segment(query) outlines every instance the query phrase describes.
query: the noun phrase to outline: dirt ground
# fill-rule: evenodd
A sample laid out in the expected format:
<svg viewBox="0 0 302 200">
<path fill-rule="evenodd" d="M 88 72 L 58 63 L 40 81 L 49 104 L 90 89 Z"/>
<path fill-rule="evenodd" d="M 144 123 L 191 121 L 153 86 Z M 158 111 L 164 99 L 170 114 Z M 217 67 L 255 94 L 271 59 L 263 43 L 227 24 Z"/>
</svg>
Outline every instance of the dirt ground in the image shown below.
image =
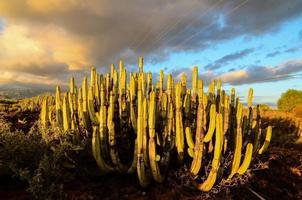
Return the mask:
<svg viewBox="0 0 302 200">
<path fill-rule="evenodd" d="M 181 170 L 176 171 L 174 170 L 170 171 L 168 176 L 164 183 L 160 184 L 153 184 L 146 189 L 142 189 L 139 185 L 136 175 L 130 175 L 112 174 L 105 176 L 86 179 L 81 179 L 69 183 L 65 183 L 64 191 L 66 192 L 68 199 L 208 199 L 298 199 L 302 199 L 302 145 L 291 142 L 282 143 L 278 135 L 274 139 L 276 140 L 269 149 L 269 153 L 260 158 L 261 167 L 254 166 L 250 171 L 248 180 L 244 184 L 231 187 L 223 187 L 216 191 L 209 194 L 200 192 L 193 189 L 191 185 L 186 184 L 186 177 L 181 178 Z M 31 199 L 30 195 L 26 192 L 26 184 L 14 178 L 8 177 L 1 177 L 0 182 L 0 199 Z M 4 120 L 16 125 L 13 129 L 21 129 L 26 133 L 30 128 L 38 118 L 38 113 L 21 112 L 23 113 L 14 112 L 8 115 L 4 116 Z M 286 134 L 284 131 L 292 131 L 292 127 L 285 127 L 283 123 L 281 128 L 275 125 L 274 129 L 280 129 Z M 282 123 L 275 122 L 277 125 Z"/>
</svg>

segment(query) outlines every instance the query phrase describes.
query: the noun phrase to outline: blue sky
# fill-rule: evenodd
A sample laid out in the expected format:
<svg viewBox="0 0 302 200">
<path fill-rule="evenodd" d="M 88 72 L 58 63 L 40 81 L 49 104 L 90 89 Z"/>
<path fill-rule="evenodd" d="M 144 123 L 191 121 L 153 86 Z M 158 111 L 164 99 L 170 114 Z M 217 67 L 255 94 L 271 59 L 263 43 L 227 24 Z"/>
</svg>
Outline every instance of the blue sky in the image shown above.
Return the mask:
<svg viewBox="0 0 302 200">
<path fill-rule="evenodd" d="M 222 67 L 214 72 L 221 73 L 227 72 L 232 69 L 245 69 L 250 66 L 262 66 L 273 67 L 289 60 L 297 60 L 302 59 L 302 15 L 300 17 L 287 21 L 279 26 L 275 31 L 255 36 L 250 36 L 244 35 L 224 41 L 218 44 L 214 44 L 210 47 L 203 50 L 191 52 L 186 51 L 178 53 L 172 53 L 168 59 L 155 65 L 159 66 L 168 73 L 178 69 L 190 66 L 198 66 L 200 75 L 202 75 L 203 71 L 206 71 L 205 66 L 212 63 L 221 58 L 227 55 L 245 50 L 246 49 L 253 49 L 253 52 L 245 56 L 240 57 L 229 62 L 224 63 Z M 290 88 L 302 90 L 302 69 L 301 72 L 293 73 L 298 78 L 292 78 L 288 80 L 279 80 L 277 83 L 274 81 L 252 83 L 248 83 L 234 86 L 230 84 L 225 85 L 226 90 L 230 90 L 231 87 L 236 87 L 236 89 L 241 96 L 246 96 L 247 92 L 250 87 L 254 88 L 256 94 L 254 99 L 259 103 L 266 103 L 275 106 L 277 100 L 283 92 Z M 150 71 L 157 72 L 158 68 L 151 63 L 146 61 L 145 69 Z"/>
</svg>

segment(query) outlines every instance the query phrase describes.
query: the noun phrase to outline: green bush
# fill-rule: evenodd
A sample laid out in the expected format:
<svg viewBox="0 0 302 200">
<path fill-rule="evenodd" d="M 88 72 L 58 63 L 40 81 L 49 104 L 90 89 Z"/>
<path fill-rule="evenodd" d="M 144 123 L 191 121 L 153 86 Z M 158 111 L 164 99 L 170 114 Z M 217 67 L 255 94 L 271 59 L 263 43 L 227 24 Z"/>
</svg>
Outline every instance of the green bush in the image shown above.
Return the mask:
<svg viewBox="0 0 302 200">
<path fill-rule="evenodd" d="M 302 103 L 302 91 L 298 90 L 290 89 L 284 93 L 282 94 L 277 103 L 278 109 L 282 111 L 289 112 L 293 110 L 296 106 Z"/>
<path fill-rule="evenodd" d="M 271 110 L 270 106 L 266 104 L 260 104 L 259 106 L 260 110 L 264 111 L 268 111 Z"/>
<path fill-rule="evenodd" d="M 21 131 L 10 132 L 8 126 L 0 125 L 0 176 L 7 175 L 18 178 L 26 182 L 28 185 L 27 191 L 31 194 L 33 199 L 63 199 L 67 196 L 64 192 L 64 183 L 70 181 L 74 180 L 79 177 L 86 177 L 89 170 L 86 162 L 91 160 L 94 164 L 90 149 L 90 143 L 89 139 L 76 133 L 69 133 L 56 137 L 50 134 L 52 131 L 50 127 L 45 134 L 46 130 L 42 129 L 36 124 L 27 134 Z M 43 134 L 49 136 L 48 140 L 44 140 L 41 136 Z M 96 168 L 96 165 L 91 166 Z"/>
</svg>

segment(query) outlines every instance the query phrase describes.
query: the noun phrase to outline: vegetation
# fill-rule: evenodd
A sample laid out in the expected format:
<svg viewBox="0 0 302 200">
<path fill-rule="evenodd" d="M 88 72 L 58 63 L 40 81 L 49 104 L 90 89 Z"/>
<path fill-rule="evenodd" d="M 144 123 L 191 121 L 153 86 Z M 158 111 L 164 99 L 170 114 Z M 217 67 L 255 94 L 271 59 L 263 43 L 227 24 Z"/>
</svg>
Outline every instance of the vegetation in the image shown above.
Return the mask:
<svg viewBox="0 0 302 200">
<path fill-rule="evenodd" d="M 179 83 L 170 75 L 166 76 L 167 85 L 164 87 L 165 74 L 161 71 L 159 81 L 153 85 L 151 73 L 144 73 L 141 59 L 140 72 L 127 74 L 122 62 L 118 74 L 113 65 L 110 73 L 101 75 L 92 67 L 92 81 L 84 77 L 81 88 L 77 88 L 72 77 L 69 92 L 61 93 L 59 86 L 55 95 L 50 94 L 22 100 L 3 100 L 0 104 L 0 198 L 10 199 L 10 196 L 1 196 L 7 193 L 6 185 L 10 184 L 7 177 L 14 180 L 21 180 L 27 190 L 25 199 L 72 199 L 76 198 L 89 199 L 97 198 L 120 199 L 148 198 L 155 199 L 174 199 L 180 196 L 200 199 L 219 196 L 224 199 L 255 198 L 255 193 L 265 198 L 285 198 L 302 197 L 301 178 L 301 135 L 302 120 L 296 117 L 297 106 L 291 114 L 275 110 L 268 110 L 264 105 L 252 106 L 253 90 L 249 90 L 247 107 L 246 109 L 236 96 L 234 88 L 228 96 L 224 91 L 219 80 L 210 82 L 208 91 L 204 92 L 202 81 L 198 79 L 198 69 L 194 67 L 192 89 L 187 87 L 186 75 L 182 76 Z M 20 195 L 17 188 L 13 192 L 16 196 Z M 132 178 L 138 175 L 138 180 Z M 279 181 L 275 181 L 277 176 Z"/>
<path fill-rule="evenodd" d="M 297 105 L 293 110 L 293 114 L 294 113 L 296 117 L 302 118 L 302 104 Z"/>
<path fill-rule="evenodd" d="M 298 90 L 290 89 L 283 93 L 277 103 L 278 109 L 282 111 L 289 112 L 293 110 L 297 105 L 302 104 L 302 91 Z"/>
<path fill-rule="evenodd" d="M 98 74 L 95 68 L 91 69 L 90 83 L 87 87 L 87 77 L 83 78 L 82 87 L 76 88 L 73 76 L 70 80 L 70 90 L 62 95 L 58 85 L 55 97 L 50 96 L 43 99 L 40 118 L 44 128 L 51 127 L 60 129 L 63 133 L 71 130 L 82 134 L 86 132 L 92 137 L 92 153 L 99 167 L 101 174 L 105 174 L 113 172 L 128 173 L 137 172 L 139 182 L 142 187 L 147 187 L 153 180 L 160 183 L 164 181 L 173 162 L 179 165 L 190 163 L 190 173 L 195 176 L 202 177 L 204 181 L 198 183 L 197 179 L 193 181 L 197 189 L 206 192 L 210 191 L 214 185 L 220 181 L 232 181 L 233 177 L 245 174 L 257 154 L 262 154 L 266 151 L 271 139 L 272 131 L 271 126 L 265 127 L 261 123 L 260 110 L 259 106 L 252 110 L 253 89 L 249 89 L 247 114 L 243 114 L 243 105 L 236 96 L 234 87 L 229 97 L 222 88 L 221 81 L 211 80 L 207 94 L 203 89 L 203 81 L 198 79 L 198 68 L 194 66 L 192 82 L 192 89 L 187 88 L 187 78 L 185 74 L 182 75 L 180 82 L 175 83 L 171 73 L 167 77 L 167 88 L 164 88 L 164 74 L 161 70 L 159 80 L 154 86 L 152 80 L 152 74 L 143 72 L 143 59 L 139 58 L 139 73 L 129 73 L 129 83 L 123 61 L 120 61 L 119 73 L 112 64 L 109 74 Z M 202 165 L 208 166 L 208 171 L 203 172 Z M 266 135 L 265 140 L 262 145 L 262 135 Z M 43 139 L 48 137 L 42 135 Z M 132 156 L 128 156 L 131 151 Z M 230 155 L 227 160 L 226 155 Z"/>
<path fill-rule="evenodd" d="M 260 104 L 259 107 L 261 111 L 267 111 L 271 110 L 271 107 L 269 105 L 265 104 Z"/>
<path fill-rule="evenodd" d="M 27 134 L 21 131 L 10 132 L 9 124 L 3 122 L 0 128 L 0 176 L 8 175 L 25 181 L 28 186 L 27 191 L 30 192 L 35 199 L 60 199 L 64 198 L 63 187 L 63 183 L 67 180 L 71 180 L 76 178 L 75 175 L 79 176 L 84 173 L 85 167 L 82 160 L 88 161 L 90 156 L 89 145 L 84 138 L 73 133 L 67 133 L 63 134 L 59 137 L 55 137 L 51 133 L 58 130 L 46 130 L 40 127 L 36 124 Z M 41 135 L 48 136 L 47 140 L 43 139 Z"/>
<path fill-rule="evenodd" d="M 5 89 L 0 86 L 0 99 L 10 99 L 8 98 L 14 99 L 18 99 L 31 98 L 39 95 L 45 93 L 54 92 L 52 91 L 51 91 L 43 89 L 35 89 L 23 88 L 21 85 L 20 88 L 5 88 Z"/>
</svg>

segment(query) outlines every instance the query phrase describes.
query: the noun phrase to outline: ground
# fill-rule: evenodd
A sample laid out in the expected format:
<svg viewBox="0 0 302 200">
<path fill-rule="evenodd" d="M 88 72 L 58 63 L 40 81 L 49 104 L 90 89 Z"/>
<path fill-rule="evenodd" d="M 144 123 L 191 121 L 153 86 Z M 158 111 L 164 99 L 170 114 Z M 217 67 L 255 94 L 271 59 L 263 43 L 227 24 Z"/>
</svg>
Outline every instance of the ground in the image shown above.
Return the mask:
<svg viewBox="0 0 302 200">
<path fill-rule="evenodd" d="M 277 118 L 265 118 L 267 123 L 274 123 L 274 129 L 276 133 L 268 153 L 263 156 L 258 160 L 254 162 L 252 170 L 249 171 L 247 179 L 232 186 L 217 187 L 209 194 L 200 192 L 193 189 L 191 185 L 187 184 L 188 176 L 181 174 L 183 169 L 177 170 L 171 170 L 165 182 L 161 184 L 153 184 L 146 189 L 141 188 L 135 175 L 130 175 L 112 174 L 104 176 L 97 176 L 93 178 L 81 179 L 74 181 L 64 183 L 64 191 L 69 199 L 204 199 L 208 198 L 221 199 L 302 199 L 302 144 L 295 144 L 296 138 L 290 138 L 297 127 L 288 120 L 278 121 Z M 31 199 L 30 195 L 26 190 L 27 184 L 15 178 L 4 176 L 0 177 L 0 199 Z M 8 113 L 1 112 L 2 118 L 8 122 L 13 123 L 13 130 L 20 129 L 26 133 L 38 118 L 38 112 L 24 111 L 15 111 Z M 286 141 L 281 141 L 286 134 L 288 137 Z"/>
</svg>

